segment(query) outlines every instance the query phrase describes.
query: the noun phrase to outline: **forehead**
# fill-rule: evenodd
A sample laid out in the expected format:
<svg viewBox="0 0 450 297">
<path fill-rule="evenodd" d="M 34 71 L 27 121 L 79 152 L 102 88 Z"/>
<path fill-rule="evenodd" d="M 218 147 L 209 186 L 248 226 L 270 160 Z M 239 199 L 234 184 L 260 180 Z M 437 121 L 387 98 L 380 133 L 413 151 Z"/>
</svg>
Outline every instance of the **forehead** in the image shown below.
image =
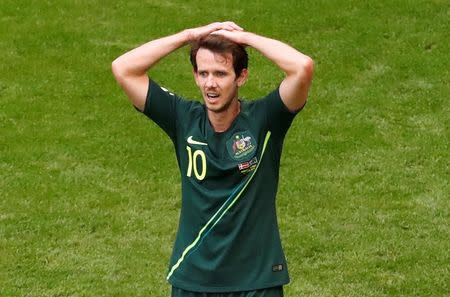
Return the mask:
<svg viewBox="0 0 450 297">
<path fill-rule="evenodd" d="M 232 57 L 231 53 L 216 53 L 204 48 L 200 48 L 197 53 L 196 58 L 197 66 L 199 70 L 204 69 L 215 68 L 225 70 L 232 70 L 233 68 Z"/>
</svg>

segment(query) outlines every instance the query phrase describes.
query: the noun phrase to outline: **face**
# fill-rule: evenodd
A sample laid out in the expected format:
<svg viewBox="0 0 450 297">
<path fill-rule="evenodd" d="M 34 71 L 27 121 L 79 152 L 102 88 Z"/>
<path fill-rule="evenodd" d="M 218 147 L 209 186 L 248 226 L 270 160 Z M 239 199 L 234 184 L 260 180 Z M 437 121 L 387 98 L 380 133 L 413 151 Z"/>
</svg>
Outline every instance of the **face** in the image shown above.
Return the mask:
<svg viewBox="0 0 450 297">
<path fill-rule="evenodd" d="M 233 66 L 231 53 L 223 54 L 214 53 L 208 49 L 200 48 L 197 53 L 196 59 L 197 63 L 197 72 L 194 71 L 194 75 L 196 82 L 202 93 L 205 104 L 209 111 L 217 113 L 226 112 L 233 103 L 237 103 L 238 95 L 238 88 L 244 84 L 247 76 L 247 69 L 244 69 L 239 77 L 236 77 Z"/>
</svg>

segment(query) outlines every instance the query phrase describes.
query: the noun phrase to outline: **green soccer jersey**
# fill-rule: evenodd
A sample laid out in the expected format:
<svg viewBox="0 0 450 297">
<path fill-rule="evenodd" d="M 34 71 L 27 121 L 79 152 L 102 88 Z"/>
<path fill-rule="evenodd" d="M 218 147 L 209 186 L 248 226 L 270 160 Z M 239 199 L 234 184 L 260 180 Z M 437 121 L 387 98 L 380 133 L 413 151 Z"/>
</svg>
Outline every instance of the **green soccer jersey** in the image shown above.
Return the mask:
<svg viewBox="0 0 450 297">
<path fill-rule="evenodd" d="M 197 101 L 190 101 L 169 92 L 151 80 L 145 106 L 144 113 L 164 130 L 173 142 L 181 175 L 182 189 L 182 201 L 178 231 L 169 267 L 167 279 L 173 286 L 191 291 L 208 292 L 228 292 L 254 290 L 287 284 L 289 280 L 286 261 L 282 248 L 278 229 L 275 203 L 278 184 L 280 159 L 284 137 L 295 115 L 288 110 L 281 100 L 278 89 L 261 99 L 252 101 L 240 101 L 240 112 L 228 130 L 221 133 L 216 133 L 209 122 L 205 106 Z"/>
</svg>

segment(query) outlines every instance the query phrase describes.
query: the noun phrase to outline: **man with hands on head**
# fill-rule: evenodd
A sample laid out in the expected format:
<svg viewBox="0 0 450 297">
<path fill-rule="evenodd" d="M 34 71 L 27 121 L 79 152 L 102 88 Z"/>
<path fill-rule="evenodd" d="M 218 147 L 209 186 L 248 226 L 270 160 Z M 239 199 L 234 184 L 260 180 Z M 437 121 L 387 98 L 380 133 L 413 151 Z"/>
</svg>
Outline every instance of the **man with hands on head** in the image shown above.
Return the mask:
<svg viewBox="0 0 450 297">
<path fill-rule="evenodd" d="M 204 26 L 185 30 L 176 34 L 151 41 L 122 55 L 113 62 L 112 69 L 115 77 L 134 106 L 164 130 L 173 142 L 181 176 L 182 190 L 182 202 L 178 230 L 166 280 L 172 285 L 172 296 L 257 296 L 276 297 L 283 296 L 283 286 L 289 282 L 286 260 L 282 249 L 278 227 L 275 204 L 283 140 L 295 116 L 304 107 L 313 75 L 313 60 L 285 43 L 249 32 L 232 22 L 217 22 Z M 194 100 L 187 100 L 160 87 L 147 73 L 159 60 L 187 44 L 191 44 L 190 60 L 193 66 L 193 75 L 203 97 L 203 104 Z M 248 74 L 248 58 L 245 46 L 252 47 L 277 65 L 286 75 L 277 88 L 262 98 L 249 101 L 239 99 L 238 92 L 240 87 L 245 84 Z"/>
</svg>

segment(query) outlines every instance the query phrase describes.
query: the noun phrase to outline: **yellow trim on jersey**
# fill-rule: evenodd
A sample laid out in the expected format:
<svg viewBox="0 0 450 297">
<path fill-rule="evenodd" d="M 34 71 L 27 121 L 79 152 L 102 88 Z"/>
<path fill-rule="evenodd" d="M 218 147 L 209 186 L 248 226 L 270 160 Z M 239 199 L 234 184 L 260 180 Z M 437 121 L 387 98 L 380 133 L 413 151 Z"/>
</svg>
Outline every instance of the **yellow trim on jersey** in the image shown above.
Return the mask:
<svg viewBox="0 0 450 297">
<path fill-rule="evenodd" d="M 188 246 L 186 248 L 183 252 L 181 256 L 176 263 L 172 267 L 166 279 L 168 280 L 174 272 L 181 264 L 184 260 L 189 251 L 196 246 L 199 241 L 202 237 L 202 235 L 208 227 L 214 220 L 224 207 L 229 199 L 227 200 L 199 232 L 197 236 L 193 242 Z M 236 202 L 250 183 L 253 177 L 256 173 L 260 165 L 268 142 L 271 135 L 270 130 L 266 134 L 259 162 L 256 168 L 248 179 L 243 187 L 233 200 L 213 224 L 210 229 L 211 230 L 221 219 L 227 212 Z"/>
</svg>

